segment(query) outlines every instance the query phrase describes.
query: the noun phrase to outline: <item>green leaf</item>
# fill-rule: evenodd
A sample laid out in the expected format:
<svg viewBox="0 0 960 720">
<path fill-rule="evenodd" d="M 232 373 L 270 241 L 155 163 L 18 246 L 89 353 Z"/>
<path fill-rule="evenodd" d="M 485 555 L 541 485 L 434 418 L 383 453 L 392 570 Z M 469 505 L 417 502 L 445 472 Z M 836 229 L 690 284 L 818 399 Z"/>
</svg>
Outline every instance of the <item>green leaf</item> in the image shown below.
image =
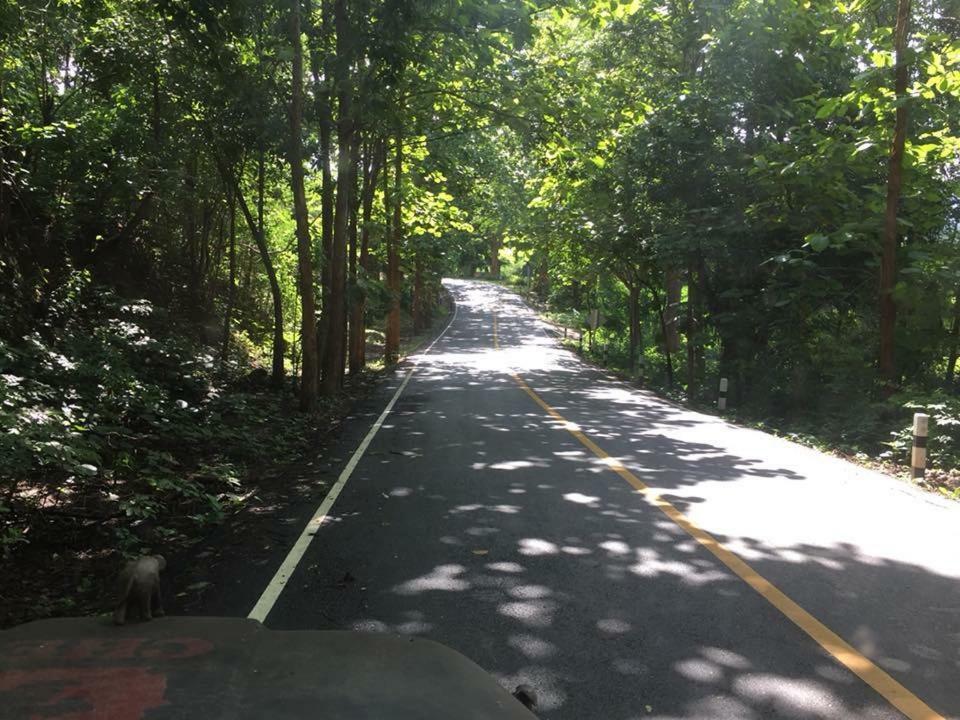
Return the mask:
<svg viewBox="0 0 960 720">
<path fill-rule="evenodd" d="M 834 114 L 840 101 L 836 98 L 831 98 L 824 102 L 818 110 L 815 116 L 816 119 L 824 119 Z"/>
<path fill-rule="evenodd" d="M 822 252 L 830 246 L 830 238 L 826 235 L 819 233 L 813 233 L 815 234 L 810 234 L 805 237 L 806 244 L 815 252 Z"/>
</svg>

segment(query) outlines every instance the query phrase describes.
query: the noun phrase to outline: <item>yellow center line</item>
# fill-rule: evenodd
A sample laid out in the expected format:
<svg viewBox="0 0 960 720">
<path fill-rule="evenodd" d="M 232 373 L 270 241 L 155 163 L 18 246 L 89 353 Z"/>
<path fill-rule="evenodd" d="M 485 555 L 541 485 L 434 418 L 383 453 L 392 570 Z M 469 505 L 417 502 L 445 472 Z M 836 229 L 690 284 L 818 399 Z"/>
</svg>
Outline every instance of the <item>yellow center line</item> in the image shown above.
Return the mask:
<svg viewBox="0 0 960 720">
<path fill-rule="evenodd" d="M 709 533 L 698 526 L 675 507 L 651 489 L 616 458 L 612 457 L 538 395 L 516 372 L 511 370 L 509 374 L 516 383 L 533 401 L 608 467 L 628 483 L 650 503 L 686 532 L 730 570 L 815 641 L 828 653 L 860 678 L 911 720 L 945 720 L 945 718 L 794 601 Z M 499 351 L 498 318 L 495 309 L 493 320 L 493 346 Z"/>
</svg>

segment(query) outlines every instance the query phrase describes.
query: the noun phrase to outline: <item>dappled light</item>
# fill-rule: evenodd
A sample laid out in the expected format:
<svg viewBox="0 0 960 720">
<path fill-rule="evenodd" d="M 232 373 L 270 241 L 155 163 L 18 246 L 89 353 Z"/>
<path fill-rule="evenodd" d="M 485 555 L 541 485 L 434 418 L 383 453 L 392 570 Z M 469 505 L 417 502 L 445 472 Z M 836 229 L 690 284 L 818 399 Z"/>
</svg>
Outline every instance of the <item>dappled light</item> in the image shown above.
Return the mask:
<svg viewBox="0 0 960 720">
<path fill-rule="evenodd" d="M 516 385 L 514 373 L 611 455 L 837 631 L 889 672 L 927 673 L 926 693 L 942 700 L 953 642 L 921 626 L 922 619 L 906 620 L 917 636 L 890 635 L 883 613 L 857 611 L 878 601 L 873 592 L 902 596 L 902 607 L 915 607 L 914 598 L 949 598 L 960 573 L 938 573 L 927 563 L 904 562 L 902 553 L 867 553 L 843 540 L 850 523 L 858 523 L 862 540 L 883 548 L 883 530 L 849 514 L 823 507 L 819 536 L 838 540 L 810 545 L 798 513 L 824 503 L 819 493 L 802 503 L 802 488 L 816 487 L 821 466 L 854 488 L 858 478 L 834 472 L 836 461 L 769 437 L 737 429 L 720 419 L 677 408 L 586 368 L 539 329 L 539 322 L 510 295 L 494 285 L 454 281 L 449 283 L 458 300 L 458 320 L 432 351 L 418 357 L 409 395 L 400 397 L 390 429 L 371 449 L 377 462 L 360 468 L 353 495 L 342 500 L 322 542 L 332 549 L 308 586 L 350 571 L 359 582 L 314 594 L 315 606 L 299 608 L 319 626 L 422 634 L 461 649 L 509 687 L 529 682 L 543 699 L 537 710 L 543 718 L 592 718 L 599 698 L 611 720 L 645 719 L 896 718 L 897 713 L 850 672 L 832 660 L 683 531 L 576 441 L 568 424 L 546 414 Z M 386 551 L 384 559 L 353 547 L 373 526 Z M 405 502 L 414 495 L 426 498 L 413 524 L 402 523 Z M 438 450 L 399 445 L 420 428 Z M 350 513 L 374 501 L 377 516 Z M 938 519 L 922 532 L 947 532 Z M 957 616 L 945 609 L 941 616 L 949 628 Z M 386 475 L 370 472 L 383 462 L 390 468 Z M 736 527 L 725 524 L 735 507 Z M 772 454 L 765 443 L 785 449 Z"/>
</svg>

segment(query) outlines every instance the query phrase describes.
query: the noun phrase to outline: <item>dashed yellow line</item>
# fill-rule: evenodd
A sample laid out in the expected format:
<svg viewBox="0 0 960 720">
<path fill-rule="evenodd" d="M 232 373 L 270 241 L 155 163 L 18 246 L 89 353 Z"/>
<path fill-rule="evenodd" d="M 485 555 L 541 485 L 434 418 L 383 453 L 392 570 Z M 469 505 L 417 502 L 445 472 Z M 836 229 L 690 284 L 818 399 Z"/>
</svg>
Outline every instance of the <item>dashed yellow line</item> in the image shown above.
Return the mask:
<svg viewBox="0 0 960 720">
<path fill-rule="evenodd" d="M 709 533 L 698 526 L 675 507 L 651 489 L 618 460 L 607 453 L 577 427 L 546 402 L 513 370 L 510 375 L 520 388 L 542 409 L 607 466 L 713 555 L 724 565 L 815 641 L 829 654 L 865 682 L 896 708 L 911 720 L 945 720 L 945 718 L 794 601 Z M 494 310 L 493 325 L 493 345 L 499 351 L 498 318 Z"/>
</svg>

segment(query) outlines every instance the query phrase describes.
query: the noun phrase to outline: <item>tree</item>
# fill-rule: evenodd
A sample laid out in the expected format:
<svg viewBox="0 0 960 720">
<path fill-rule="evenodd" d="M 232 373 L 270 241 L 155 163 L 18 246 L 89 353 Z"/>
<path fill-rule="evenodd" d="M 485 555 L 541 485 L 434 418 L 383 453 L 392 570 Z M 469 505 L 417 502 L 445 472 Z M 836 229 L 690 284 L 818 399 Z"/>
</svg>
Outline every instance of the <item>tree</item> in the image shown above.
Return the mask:
<svg viewBox="0 0 960 720">
<path fill-rule="evenodd" d="M 289 159 L 296 228 L 298 267 L 298 282 L 301 299 L 301 335 L 302 363 L 300 387 L 300 408 L 306 411 L 314 411 L 317 406 L 317 348 L 315 298 L 312 249 L 305 191 L 301 131 L 303 112 L 303 66 L 300 12 L 300 0 L 291 0 L 290 23 L 290 40 L 293 51 L 291 82 Z"/>
</svg>

